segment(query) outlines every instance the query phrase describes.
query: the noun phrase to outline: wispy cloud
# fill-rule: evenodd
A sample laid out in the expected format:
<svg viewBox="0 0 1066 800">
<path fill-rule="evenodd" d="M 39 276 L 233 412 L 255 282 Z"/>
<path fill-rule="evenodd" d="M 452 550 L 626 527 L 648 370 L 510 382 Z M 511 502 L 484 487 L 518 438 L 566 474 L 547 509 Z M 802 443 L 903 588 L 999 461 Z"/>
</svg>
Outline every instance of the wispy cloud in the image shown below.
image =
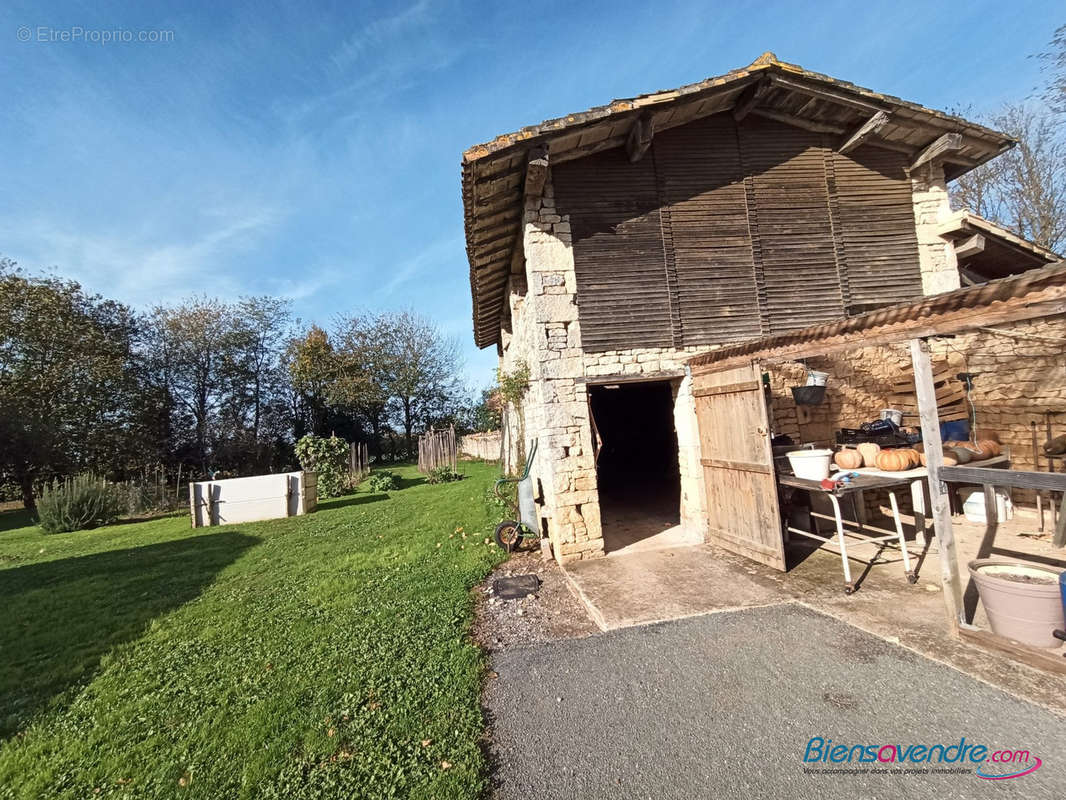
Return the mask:
<svg viewBox="0 0 1066 800">
<path fill-rule="evenodd" d="M 391 271 L 391 277 L 376 290 L 375 296 L 382 300 L 390 298 L 402 287 L 419 277 L 425 276 L 436 266 L 438 273 L 444 273 L 446 267 L 455 263 L 457 253 L 462 256 L 463 251 L 462 247 L 463 237 L 460 233 L 438 239 L 416 254 L 401 261 Z M 446 274 L 452 274 L 449 270 Z"/>
<path fill-rule="evenodd" d="M 25 268 L 47 270 L 54 266 L 91 289 L 139 306 L 147 306 L 195 293 L 217 294 L 221 296 L 250 293 L 251 289 L 238 273 L 227 267 L 253 249 L 278 221 L 280 215 L 268 209 L 261 209 L 254 212 L 218 219 L 216 224 L 187 239 L 174 239 L 161 232 L 155 236 L 124 236 L 109 232 L 78 229 L 75 225 L 65 226 L 45 218 L 0 226 L 6 253 L 20 261 Z"/>
</svg>

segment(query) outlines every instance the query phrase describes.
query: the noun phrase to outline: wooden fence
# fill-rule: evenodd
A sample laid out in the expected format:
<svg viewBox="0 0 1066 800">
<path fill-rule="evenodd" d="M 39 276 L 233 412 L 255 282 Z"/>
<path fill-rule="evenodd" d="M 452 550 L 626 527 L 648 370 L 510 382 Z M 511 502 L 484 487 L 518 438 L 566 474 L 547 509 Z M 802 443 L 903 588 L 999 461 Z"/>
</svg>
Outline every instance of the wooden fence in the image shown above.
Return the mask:
<svg viewBox="0 0 1066 800">
<path fill-rule="evenodd" d="M 369 464 L 368 447 L 365 442 L 351 442 L 349 448 L 349 464 L 350 480 L 353 485 L 359 482 L 369 474 Z"/>
<path fill-rule="evenodd" d="M 450 426 L 447 430 L 437 431 L 431 429 L 418 438 L 418 471 L 425 473 L 438 468 L 447 466 L 454 470 L 457 464 L 457 443 L 454 426 Z"/>
</svg>

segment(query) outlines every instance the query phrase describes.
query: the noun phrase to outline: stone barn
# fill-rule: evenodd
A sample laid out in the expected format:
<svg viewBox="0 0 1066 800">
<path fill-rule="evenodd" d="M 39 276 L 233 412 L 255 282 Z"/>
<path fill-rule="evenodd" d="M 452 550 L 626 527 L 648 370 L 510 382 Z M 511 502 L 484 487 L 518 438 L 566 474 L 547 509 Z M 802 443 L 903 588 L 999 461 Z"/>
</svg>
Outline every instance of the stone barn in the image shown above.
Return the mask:
<svg viewBox="0 0 1066 800">
<path fill-rule="evenodd" d="M 1055 260 L 1055 256 L 950 208 L 945 184 L 1013 146 L 1009 137 L 974 123 L 779 61 L 769 52 L 748 67 L 680 88 L 643 95 L 541 123 L 470 148 L 463 155 L 462 184 L 476 344 L 498 349 L 500 370 L 525 392 L 507 407 L 504 449 L 506 469 L 519 470 L 531 439 L 540 441 L 532 472 L 541 527 L 559 561 L 595 557 L 655 539 L 676 543 L 702 541 L 709 524 L 696 406 L 686 359 L 724 346 L 844 318 Z"/>
</svg>

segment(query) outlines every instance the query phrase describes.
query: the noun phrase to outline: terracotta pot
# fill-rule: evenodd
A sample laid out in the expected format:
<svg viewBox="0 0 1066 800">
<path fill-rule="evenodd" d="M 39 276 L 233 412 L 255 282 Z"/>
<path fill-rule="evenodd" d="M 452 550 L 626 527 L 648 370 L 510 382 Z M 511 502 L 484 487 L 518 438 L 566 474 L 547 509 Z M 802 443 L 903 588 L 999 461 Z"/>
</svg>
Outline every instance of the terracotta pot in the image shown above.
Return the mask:
<svg viewBox="0 0 1066 800">
<path fill-rule="evenodd" d="M 971 561 L 967 567 L 976 584 L 993 632 L 1021 643 L 1044 648 L 1059 648 L 1063 642 L 1052 635 L 1052 630 L 1065 628 L 1063 601 L 1059 586 L 1060 571 L 1046 566 L 991 558 Z"/>
</svg>

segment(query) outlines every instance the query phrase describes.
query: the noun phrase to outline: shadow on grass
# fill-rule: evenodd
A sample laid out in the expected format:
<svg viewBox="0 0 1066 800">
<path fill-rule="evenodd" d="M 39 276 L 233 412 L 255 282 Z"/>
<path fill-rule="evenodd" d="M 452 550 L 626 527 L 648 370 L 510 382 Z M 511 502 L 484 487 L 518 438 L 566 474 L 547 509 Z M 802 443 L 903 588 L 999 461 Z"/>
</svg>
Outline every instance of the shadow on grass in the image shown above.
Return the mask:
<svg viewBox="0 0 1066 800">
<path fill-rule="evenodd" d="M 33 517 L 30 512 L 22 509 L 0 512 L 0 532 L 12 530 L 30 526 L 35 524 Z"/>
<path fill-rule="evenodd" d="M 334 509 L 377 502 L 388 499 L 387 495 L 378 493 L 376 494 L 364 494 L 350 495 L 339 498 L 320 501 L 319 509 Z"/>
<path fill-rule="evenodd" d="M 424 484 L 426 483 L 426 479 L 424 476 L 420 475 L 412 477 L 406 477 L 398 475 L 397 474 L 396 479 L 399 490 L 405 489 Z"/>
<path fill-rule="evenodd" d="M 52 704 L 59 703 L 69 690 L 90 681 L 103 655 L 116 646 L 139 637 L 153 618 L 163 615 L 196 598 L 222 570 L 260 540 L 237 532 L 225 532 L 35 564 L 0 571 L 0 603 L 4 607 L 5 623 L 0 628 L 0 739 L 5 739 L 24 728 L 34 716 Z"/>
</svg>

